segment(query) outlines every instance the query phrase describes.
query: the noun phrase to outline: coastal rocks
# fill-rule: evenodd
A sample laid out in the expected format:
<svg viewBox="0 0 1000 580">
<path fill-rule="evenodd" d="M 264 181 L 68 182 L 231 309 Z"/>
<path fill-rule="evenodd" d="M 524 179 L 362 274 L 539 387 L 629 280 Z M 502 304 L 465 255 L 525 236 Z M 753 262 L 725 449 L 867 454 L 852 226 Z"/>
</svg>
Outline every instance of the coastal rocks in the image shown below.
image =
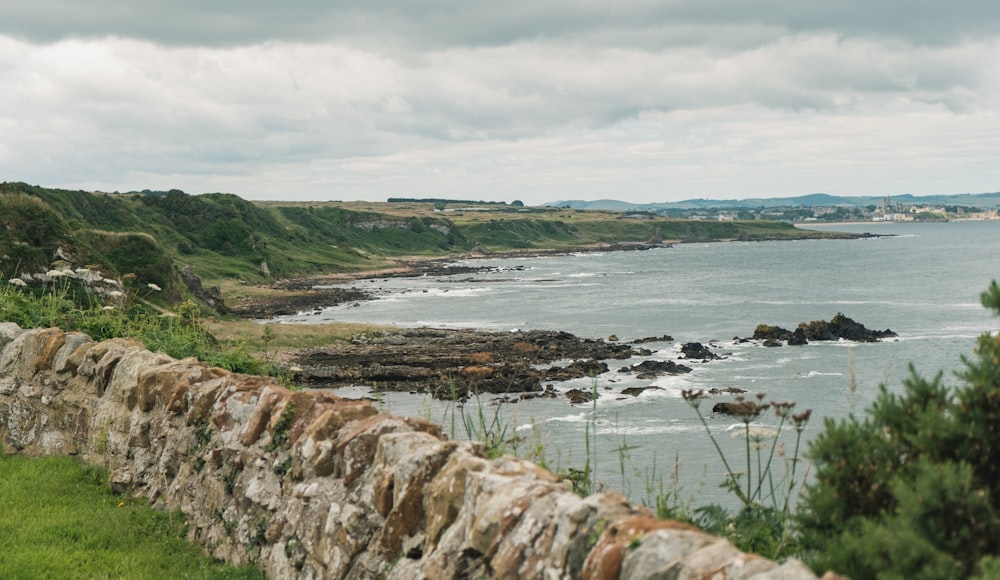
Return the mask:
<svg viewBox="0 0 1000 580">
<path fill-rule="evenodd" d="M 658 337 L 653 336 L 641 338 L 635 340 L 631 342 L 634 344 L 643 344 L 653 342 L 671 342 L 674 340 L 672 336 L 668 335 L 662 335 Z"/>
<path fill-rule="evenodd" d="M 650 390 L 665 390 L 661 387 L 655 386 L 646 386 L 644 387 L 632 387 L 623 389 L 621 392 L 624 395 L 629 395 L 634 397 L 638 396 L 644 392 Z"/>
<path fill-rule="evenodd" d="M 635 373 L 638 379 L 652 379 L 662 375 L 676 375 L 690 373 L 693 369 L 684 365 L 671 361 L 665 361 L 647 360 L 640 363 L 619 369 L 619 372 L 628 374 Z"/>
<path fill-rule="evenodd" d="M 265 297 L 249 296 L 235 296 L 228 308 L 228 312 L 244 318 L 267 319 L 281 315 L 290 315 L 310 311 L 317 312 L 327 307 L 371 299 L 371 294 L 356 288 L 311 288 L 288 290 L 277 295 Z"/>
<path fill-rule="evenodd" d="M 513 393 L 542 391 L 541 382 L 595 376 L 609 370 L 603 360 L 626 359 L 638 353 L 628 344 L 580 338 L 566 332 L 548 331 L 488 332 L 484 331 L 422 328 L 404 330 L 385 335 L 358 339 L 349 343 L 285 353 L 282 362 L 295 372 L 295 381 L 317 387 L 333 387 L 357 385 L 375 385 L 381 390 L 427 392 L 440 399 L 464 398 L 471 393 Z M 567 360 L 574 362 L 560 365 L 554 363 Z"/>
<path fill-rule="evenodd" d="M 228 312 L 219 286 L 204 287 L 201 279 L 195 272 L 193 267 L 189 265 L 183 268 L 181 272 L 181 277 L 190 292 L 197 298 L 202 301 L 209 307 L 217 312 L 223 313 Z"/>
<path fill-rule="evenodd" d="M 888 329 L 880 331 L 867 329 L 864 325 L 855 321 L 839 312 L 829 322 L 823 321 L 816 321 L 800 324 L 799 328 L 803 330 L 805 335 L 808 340 L 822 341 L 843 339 L 858 342 L 876 342 L 883 338 L 899 336 L 894 332 Z"/>
<path fill-rule="evenodd" d="M 542 374 L 543 380 L 562 381 L 587 377 L 594 377 L 609 371 L 607 363 L 598 361 L 591 359 L 586 360 L 574 361 L 564 367 L 553 366 L 545 370 Z"/>
<path fill-rule="evenodd" d="M 570 404 L 576 404 L 591 403 L 595 399 L 595 395 L 598 397 L 593 390 L 572 389 L 564 393 Z"/>
<path fill-rule="evenodd" d="M 897 333 L 890 330 L 871 330 L 839 312 L 829 321 L 822 320 L 800 323 L 794 331 L 790 331 L 781 327 L 764 324 L 759 324 L 755 329 L 752 339 L 762 341 L 764 346 L 780 346 L 782 341 L 791 346 L 798 345 L 804 345 L 811 341 L 824 341 L 847 340 L 857 342 L 877 342 L 883 338 L 896 337 Z"/>
<path fill-rule="evenodd" d="M 802 327 L 797 327 L 794 331 L 790 331 L 778 326 L 761 324 L 756 327 L 752 338 L 755 340 L 760 340 L 764 341 L 764 346 L 781 346 L 781 341 L 785 341 L 790 346 L 807 344 L 808 340 Z"/>
<path fill-rule="evenodd" d="M 752 401 L 744 401 L 724 402 L 720 402 L 713 405 L 712 412 L 726 415 L 745 416 L 755 415 L 755 409 L 759 409 L 759 405 Z"/>
<path fill-rule="evenodd" d="M 682 358 L 689 359 L 693 359 L 705 361 L 723 358 L 714 353 L 706 346 L 698 342 L 684 343 L 681 348 Z"/>
</svg>

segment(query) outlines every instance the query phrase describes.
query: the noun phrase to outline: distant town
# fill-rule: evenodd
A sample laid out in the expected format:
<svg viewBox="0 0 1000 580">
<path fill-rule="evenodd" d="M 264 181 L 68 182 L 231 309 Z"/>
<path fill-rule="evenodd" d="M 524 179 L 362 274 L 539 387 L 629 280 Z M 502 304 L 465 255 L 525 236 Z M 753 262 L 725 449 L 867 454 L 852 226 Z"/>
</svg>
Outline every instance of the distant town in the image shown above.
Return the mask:
<svg viewBox="0 0 1000 580">
<path fill-rule="evenodd" d="M 896 202 L 887 196 L 881 203 L 875 205 L 859 206 L 781 207 L 762 209 L 758 211 L 744 209 L 728 211 L 719 211 L 714 217 L 720 221 L 762 219 L 798 222 L 837 222 L 852 221 L 897 222 L 971 220 L 993 220 L 1000 219 L 1000 212 L 996 209 L 987 209 L 954 205 L 917 204 Z M 694 212 L 686 217 L 708 219 L 712 217 Z"/>
<path fill-rule="evenodd" d="M 1000 220 L 1000 193 L 972 194 L 917 196 L 911 195 L 889 196 L 842 197 L 825 194 L 812 194 L 789 198 L 769 198 L 717 200 L 694 199 L 677 202 L 638 204 L 609 199 L 592 201 L 577 200 L 554 202 L 546 206 L 581 210 L 619 211 L 627 219 L 642 219 L 655 216 L 666 216 L 693 219 L 729 221 L 736 220 L 772 220 L 792 222 L 905 222 L 971 220 Z"/>
</svg>

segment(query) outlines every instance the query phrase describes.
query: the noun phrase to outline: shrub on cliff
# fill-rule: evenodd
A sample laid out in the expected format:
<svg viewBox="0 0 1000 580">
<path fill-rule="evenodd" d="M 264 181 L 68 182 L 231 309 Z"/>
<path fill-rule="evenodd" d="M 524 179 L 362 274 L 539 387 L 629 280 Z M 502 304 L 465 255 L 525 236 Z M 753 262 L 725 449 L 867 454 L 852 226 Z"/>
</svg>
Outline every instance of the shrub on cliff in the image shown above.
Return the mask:
<svg viewBox="0 0 1000 580">
<path fill-rule="evenodd" d="M 815 481 L 807 488 L 799 515 L 803 541 L 815 570 L 832 569 L 855 578 L 965 578 L 988 571 L 1000 553 L 1000 336 L 986 332 L 978 340 L 974 358 L 965 359 L 961 386 L 952 391 L 942 383 L 940 374 L 929 380 L 912 371 L 901 394 L 890 393 L 884 388 L 862 420 L 852 416 L 838 423 L 827 419 L 824 431 L 811 444 L 809 454 L 815 463 Z M 1000 315 L 1000 286 L 994 281 L 982 297 L 983 305 Z"/>
</svg>

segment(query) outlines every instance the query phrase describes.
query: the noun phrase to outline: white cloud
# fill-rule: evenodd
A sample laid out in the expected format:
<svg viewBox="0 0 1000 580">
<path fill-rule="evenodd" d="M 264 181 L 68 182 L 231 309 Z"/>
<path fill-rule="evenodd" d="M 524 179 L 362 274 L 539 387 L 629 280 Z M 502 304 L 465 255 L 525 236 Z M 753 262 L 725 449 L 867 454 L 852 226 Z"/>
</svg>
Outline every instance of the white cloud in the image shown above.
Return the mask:
<svg viewBox="0 0 1000 580">
<path fill-rule="evenodd" d="M 16 8 L 0 9 L 0 178 L 56 186 L 118 190 L 179 187 L 191 192 L 226 191 L 259 198 L 380 199 L 395 195 L 426 195 L 542 202 L 556 199 L 610 197 L 648 201 L 688 198 L 790 195 L 819 191 L 842 194 L 922 193 L 997 190 L 1000 42 L 995 32 L 998 8 L 968 1 L 931 15 L 932 3 L 845 3 L 820 6 L 772 0 L 748 12 L 745 3 L 716 1 L 693 3 L 514 2 L 501 6 L 445 2 L 293 3 L 241 2 L 239 12 L 186 2 L 88 3 L 42 0 Z"/>
</svg>

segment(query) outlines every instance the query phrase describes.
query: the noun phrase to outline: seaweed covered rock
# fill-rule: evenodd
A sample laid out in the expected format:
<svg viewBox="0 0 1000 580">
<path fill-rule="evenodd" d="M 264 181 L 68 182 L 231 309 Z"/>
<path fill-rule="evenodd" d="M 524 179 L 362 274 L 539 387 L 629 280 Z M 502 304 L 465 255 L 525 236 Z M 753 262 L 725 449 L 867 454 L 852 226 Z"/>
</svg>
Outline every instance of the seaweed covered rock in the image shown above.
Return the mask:
<svg viewBox="0 0 1000 580">
<path fill-rule="evenodd" d="M 899 336 L 894 332 L 888 329 L 880 331 L 867 329 L 863 324 L 857 322 L 841 313 L 837 313 L 830 321 L 814 321 L 807 323 L 800 323 L 799 327 L 808 340 L 824 341 L 844 339 L 859 342 L 876 342 L 883 338 Z"/>
<path fill-rule="evenodd" d="M 895 337 L 899 335 L 890 329 L 882 330 L 871 330 L 841 313 L 837 313 L 830 321 L 820 320 L 808 322 L 801 322 L 793 332 L 781 327 L 764 324 L 758 324 L 751 339 L 764 341 L 766 346 L 779 346 L 782 341 L 789 345 L 803 345 L 811 341 L 823 341 L 848 340 L 858 342 L 876 342 L 884 338 Z"/>
</svg>

